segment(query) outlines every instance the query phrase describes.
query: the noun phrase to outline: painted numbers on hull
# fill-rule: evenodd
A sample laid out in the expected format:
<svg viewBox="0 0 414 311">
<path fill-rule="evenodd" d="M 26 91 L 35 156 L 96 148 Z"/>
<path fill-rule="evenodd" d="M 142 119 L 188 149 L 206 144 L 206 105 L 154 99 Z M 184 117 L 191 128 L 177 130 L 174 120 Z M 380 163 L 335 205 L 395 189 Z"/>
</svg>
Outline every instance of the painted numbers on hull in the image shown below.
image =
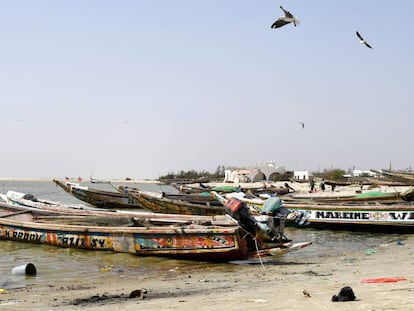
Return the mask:
<svg viewBox="0 0 414 311">
<path fill-rule="evenodd" d="M 67 247 L 99 249 L 111 249 L 112 244 L 109 239 L 100 237 L 87 237 L 78 235 L 64 234 L 60 234 L 57 239 L 60 246 Z"/>
</svg>

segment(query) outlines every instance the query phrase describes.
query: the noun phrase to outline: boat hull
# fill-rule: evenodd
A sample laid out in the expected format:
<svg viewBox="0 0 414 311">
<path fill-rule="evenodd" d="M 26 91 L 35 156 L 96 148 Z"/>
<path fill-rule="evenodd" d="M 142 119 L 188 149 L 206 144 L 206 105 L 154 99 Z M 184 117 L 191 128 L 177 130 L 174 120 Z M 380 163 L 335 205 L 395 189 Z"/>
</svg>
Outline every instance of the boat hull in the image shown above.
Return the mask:
<svg viewBox="0 0 414 311">
<path fill-rule="evenodd" d="M 182 216 L 176 218 L 162 219 L 162 215 L 155 221 L 148 217 L 136 218 L 117 216 L 112 217 L 97 215 L 86 216 L 82 215 L 54 214 L 39 210 L 35 212 L 27 208 L 1 204 L 0 213 L 0 239 L 27 243 L 44 244 L 66 248 L 73 248 L 97 251 L 106 251 L 128 253 L 140 256 L 158 256 L 182 259 L 221 262 L 247 259 L 252 256 L 272 257 L 277 256 L 299 249 L 298 245 L 286 243 L 268 244 L 263 242 L 260 236 L 256 237 L 257 245 L 253 240 L 253 236 L 246 235 L 245 231 L 233 223 L 214 225 L 214 217 L 196 218 L 193 223 L 183 222 Z M 311 244 L 305 242 L 306 246 Z"/>
<path fill-rule="evenodd" d="M 186 202 L 186 201 L 170 199 L 162 197 L 158 197 L 154 194 L 152 195 L 148 193 L 136 192 L 130 192 L 129 195 L 138 203 L 145 209 L 158 213 L 168 213 L 186 215 L 202 215 L 206 216 L 219 215 L 225 215 L 225 210 L 223 206 L 211 206 L 208 202 L 205 204 L 199 204 Z"/>
<path fill-rule="evenodd" d="M 128 194 L 114 191 L 104 191 L 96 189 L 92 189 L 88 187 L 83 187 L 74 185 L 57 180 L 53 180 L 57 186 L 58 186 L 68 193 L 80 200 L 96 207 L 108 209 L 142 208 L 139 204 L 134 204 L 132 200 Z"/>
<path fill-rule="evenodd" d="M 368 205 L 364 206 L 348 205 L 309 205 L 298 205 L 297 206 L 291 205 L 286 205 L 291 211 L 303 212 L 307 214 L 307 219 L 310 227 L 321 228 L 332 228 L 336 229 L 353 228 L 357 228 L 364 231 L 371 230 L 371 231 L 414 232 L 414 205 L 409 204 L 405 205 Z"/>
</svg>

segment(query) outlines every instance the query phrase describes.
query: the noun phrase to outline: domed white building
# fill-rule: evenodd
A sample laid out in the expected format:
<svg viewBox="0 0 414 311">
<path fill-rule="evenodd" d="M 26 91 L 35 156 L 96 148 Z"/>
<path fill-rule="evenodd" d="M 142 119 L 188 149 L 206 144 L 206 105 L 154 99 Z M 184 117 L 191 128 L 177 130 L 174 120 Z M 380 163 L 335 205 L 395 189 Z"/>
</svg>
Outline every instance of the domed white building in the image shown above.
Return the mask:
<svg viewBox="0 0 414 311">
<path fill-rule="evenodd" d="M 231 182 L 235 183 L 246 182 L 271 181 L 275 180 L 275 175 L 281 175 L 286 173 L 285 167 L 275 165 L 275 162 L 271 161 L 264 164 L 261 164 L 242 169 L 238 168 L 230 169 L 225 170 L 225 177 L 224 182 Z"/>
</svg>

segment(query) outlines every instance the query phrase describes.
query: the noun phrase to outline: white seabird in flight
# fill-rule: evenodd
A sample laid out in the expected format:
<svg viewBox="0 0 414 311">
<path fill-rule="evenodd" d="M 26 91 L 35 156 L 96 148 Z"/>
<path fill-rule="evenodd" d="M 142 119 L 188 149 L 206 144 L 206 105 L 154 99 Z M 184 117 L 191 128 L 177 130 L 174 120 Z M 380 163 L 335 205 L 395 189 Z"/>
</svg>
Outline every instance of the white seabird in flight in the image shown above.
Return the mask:
<svg viewBox="0 0 414 311">
<path fill-rule="evenodd" d="M 286 10 L 281 6 L 280 7 L 283 11 L 285 14 L 285 16 L 283 17 L 278 18 L 272 25 L 271 28 L 279 28 L 287 24 L 292 23 L 296 26 L 300 23 L 299 19 L 293 16 L 290 12 Z"/>
<path fill-rule="evenodd" d="M 373 49 L 372 48 L 372 46 L 370 46 L 360 34 L 357 30 L 356 33 L 356 34 L 360 40 L 360 43 L 363 44 L 369 48 Z"/>
<path fill-rule="evenodd" d="M 305 125 L 304 122 L 299 122 L 299 124 L 300 124 L 302 129 L 304 129 Z"/>
</svg>

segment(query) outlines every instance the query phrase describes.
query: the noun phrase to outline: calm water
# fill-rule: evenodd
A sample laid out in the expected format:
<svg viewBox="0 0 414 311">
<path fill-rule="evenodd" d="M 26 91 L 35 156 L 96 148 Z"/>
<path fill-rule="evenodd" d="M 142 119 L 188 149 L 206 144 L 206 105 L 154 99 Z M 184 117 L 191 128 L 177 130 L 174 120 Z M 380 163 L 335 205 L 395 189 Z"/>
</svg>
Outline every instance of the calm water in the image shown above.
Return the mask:
<svg viewBox="0 0 414 311">
<path fill-rule="evenodd" d="M 0 288 L 17 288 L 33 283 L 45 287 L 57 280 L 76 281 L 86 276 L 90 279 L 102 277 L 102 269 L 111 268 L 108 273 L 125 273 L 129 275 L 146 276 L 165 274 L 171 269 L 178 268 L 182 271 L 189 272 L 214 267 L 218 271 L 237 269 L 237 265 L 231 264 L 216 264 L 187 261 L 182 261 L 160 258 L 140 257 L 129 254 L 120 254 L 109 252 L 99 252 L 60 248 L 43 245 L 37 245 L 0 240 Z M 312 241 L 314 245 L 278 258 L 276 262 L 317 262 L 320 256 L 337 256 L 352 251 L 364 251 L 380 245 L 406 239 L 411 236 L 386 233 L 375 233 L 286 228 L 286 235 L 295 241 Z M 10 190 L 33 194 L 39 198 L 48 199 L 64 203 L 79 204 L 84 204 L 60 189 L 51 181 L 34 182 L 12 181 L 3 181 L 1 185 L 1 193 Z M 35 278 L 23 278 L 10 275 L 12 268 L 30 262 L 36 266 L 38 274 Z M 144 190 L 155 191 L 175 192 L 172 187 L 149 184 L 132 185 Z M 94 188 L 111 189 L 110 185 L 84 183 Z"/>
</svg>

